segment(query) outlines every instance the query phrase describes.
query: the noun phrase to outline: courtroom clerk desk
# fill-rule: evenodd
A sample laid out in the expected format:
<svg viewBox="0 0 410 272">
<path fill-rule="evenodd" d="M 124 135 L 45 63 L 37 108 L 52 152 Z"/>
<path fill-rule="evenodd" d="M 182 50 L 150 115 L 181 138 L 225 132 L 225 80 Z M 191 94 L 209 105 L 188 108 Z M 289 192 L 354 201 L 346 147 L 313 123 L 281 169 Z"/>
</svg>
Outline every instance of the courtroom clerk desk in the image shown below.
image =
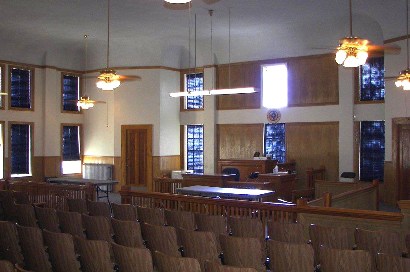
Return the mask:
<svg viewBox="0 0 410 272">
<path fill-rule="evenodd" d="M 234 175 L 218 174 L 182 174 L 183 179 L 182 182 L 182 186 L 185 187 L 197 185 L 216 187 L 224 187 L 225 182 L 228 181 L 233 181 L 235 177 Z"/>
<path fill-rule="evenodd" d="M 231 159 L 227 160 L 218 160 L 217 165 L 219 173 L 222 173 L 223 169 L 228 168 L 237 168 L 240 173 L 240 181 L 246 181 L 248 177 L 252 172 L 267 173 L 272 173 L 277 163 L 277 160 L 253 160 Z"/>
</svg>

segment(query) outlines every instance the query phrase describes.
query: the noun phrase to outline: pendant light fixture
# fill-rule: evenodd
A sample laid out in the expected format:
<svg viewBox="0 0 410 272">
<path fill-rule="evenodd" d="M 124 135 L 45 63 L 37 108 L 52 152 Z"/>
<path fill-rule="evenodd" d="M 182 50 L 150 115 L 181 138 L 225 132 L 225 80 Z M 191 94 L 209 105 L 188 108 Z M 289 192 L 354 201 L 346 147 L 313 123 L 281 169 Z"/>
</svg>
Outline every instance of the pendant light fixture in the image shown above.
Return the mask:
<svg viewBox="0 0 410 272">
<path fill-rule="evenodd" d="M 362 39 L 358 37 L 354 37 L 352 33 L 352 0 L 349 0 L 349 16 L 350 36 L 344 38 L 340 40 L 335 59 L 337 63 L 346 67 L 357 67 L 361 65 L 365 64 L 368 56 L 368 45 L 369 41 L 365 39 Z"/>
<path fill-rule="evenodd" d="M 172 4 L 185 4 L 191 2 L 191 0 L 165 0 L 165 2 Z"/>
<path fill-rule="evenodd" d="M 407 52 L 407 67 L 405 70 L 401 71 L 395 83 L 396 87 L 402 87 L 404 91 L 405 90 L 410 90 L 410 77 L 409 58 L 409 7 L 408 0 L 406 2 L 406 24 L 407 34 L 406 38 Z"/>
</svg>

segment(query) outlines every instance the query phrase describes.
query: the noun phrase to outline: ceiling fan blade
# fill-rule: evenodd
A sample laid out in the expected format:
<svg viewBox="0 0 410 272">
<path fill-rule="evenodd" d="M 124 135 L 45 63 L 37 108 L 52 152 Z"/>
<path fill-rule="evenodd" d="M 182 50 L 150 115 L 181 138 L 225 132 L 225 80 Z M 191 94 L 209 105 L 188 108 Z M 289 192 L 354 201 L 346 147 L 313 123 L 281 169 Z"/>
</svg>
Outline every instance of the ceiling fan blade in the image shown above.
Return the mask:
<svg viewBox="0 0 410 272">
<path fill-rule="evenodd" d="M 95 101 L 91 100 L 89 101 L 95 104 L 106 104 L 106 101 Z"/>
<path fill-rule="evenodd" d="M 192 6 L 191 2 L 183 4 L 175 4 L 169 3 L 164 1 L 163 5 L 166 9 L 175 10 L 185 10 L 189 8 L 191 6 L 192 8 Z"/>
<path fill-rule="evenodd" d="M 120 79 L 120 81 L 131 81 L 140 80 L 143 79 L 139 76 L 135 75 L 119 75 Z"/>
<path fill-rule="evenodd" d="M 372 44 L 368 45 L 369 50 L 372 55 L 379 54 L 381 55 L 386 54 L 396 54 L 394 55 L 400 54 L 401 48 L 400 46 L 396 45 L 375 45 Z"/>
<path fill-rule="evenodd" d="M 214 4 L 220 1 L 221 0 L 202 0 L 204 3 L 209 5 Z"/>
<path fill-rule="evenodd" d="M 385 76 L 384 79 L 386 81 L 397 80 L 397 77 L 399 76 Z"/>
</svg>

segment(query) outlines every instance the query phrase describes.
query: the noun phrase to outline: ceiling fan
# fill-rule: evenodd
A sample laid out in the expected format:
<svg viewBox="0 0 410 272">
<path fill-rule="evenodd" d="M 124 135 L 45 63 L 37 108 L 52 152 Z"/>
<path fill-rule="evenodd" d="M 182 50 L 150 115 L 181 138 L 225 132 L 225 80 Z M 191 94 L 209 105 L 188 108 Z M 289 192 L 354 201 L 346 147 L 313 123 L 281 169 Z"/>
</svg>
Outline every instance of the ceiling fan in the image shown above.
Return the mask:
<svg viewBox="0 0 410 272">
<path fill-rule="evenodd" d="M 81 108 L 82 109 L 88 109 L 93 108 L 95 104 L 103 104 L 107 103 L 104 101 L 100 101 L 92 100 L 87 96 L 83 96 L 78 100 L 72 100 L 76 102 L 77 102 L 77 106 Z"/>
<path fill-rule="evenodd" d="M 100 75 L 96 78 L 98 78 L 97 84 L 96 82 L 97 87 L 103 90 L 113 91 L 116 88 L 120 86 L 121 82 L 126 81 L 131 81 L 141 79 L 141 77 L 133 75 L 127 75 L 129 76 L 122 75 L 118 75 L 115 70 L 109 67 L 110 40 L 110 0 L 107 0 L 108 11 L 107 14 L 107 51 L 106 58 L 107 56 L 106 64 L 106 68 L 100 71 Z"/>
<path fill-rule="evenodd" d="M 168 9 L 177 10 L 183 10 L 187 9 L 191 6 L 192 6 L 191 0 L 164 0 L 164 4 L 163 6 Z M 202 2 L 208 5 L 211 5 L 220 1 L 221 0 L 202 0 Z"/>
<path fill-rule="evenodd" d="M 337 47 L 337 51 L 335 59 L 337 63 L 346 67 L 357 67 L 366 63 L 367 57 L 370 52 L 373 56 L 382 55 L 383 53 L 400 54 L 400 47 L 396 46 L 374 45 L 369 40 L 360 38 L 353 35 L 352 26 L 352 0 L 349 0 L 349 17 L 350 35 L 339 40 L 339 46 Z"/>
</svg>

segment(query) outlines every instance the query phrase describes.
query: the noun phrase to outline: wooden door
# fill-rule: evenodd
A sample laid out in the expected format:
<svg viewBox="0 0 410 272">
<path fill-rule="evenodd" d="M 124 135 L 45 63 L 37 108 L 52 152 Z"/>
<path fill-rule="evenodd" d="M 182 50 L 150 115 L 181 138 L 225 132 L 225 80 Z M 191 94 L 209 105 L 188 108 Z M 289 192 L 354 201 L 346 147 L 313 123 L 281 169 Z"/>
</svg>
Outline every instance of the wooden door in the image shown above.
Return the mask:
<svg viewBox="0 0 410 272">
<path fill-rule="evenodd" d="M 123 184 L 130 186 L 141 186 L 148 187 L 148 190 L 152 188 L 152 125 L 123 125 L 121 128 L 121 150 L 122 172 L 122 178 Z"/>
<path fill-rule="evenodd" d="M 398 172 L 399 170 L 398 194 L 398 200 L 405 199 L 410 199 L 410 124 L 403 124 L 398 127 L 399 138 L 398 147 L 399 167 Z"/>
</svg>

